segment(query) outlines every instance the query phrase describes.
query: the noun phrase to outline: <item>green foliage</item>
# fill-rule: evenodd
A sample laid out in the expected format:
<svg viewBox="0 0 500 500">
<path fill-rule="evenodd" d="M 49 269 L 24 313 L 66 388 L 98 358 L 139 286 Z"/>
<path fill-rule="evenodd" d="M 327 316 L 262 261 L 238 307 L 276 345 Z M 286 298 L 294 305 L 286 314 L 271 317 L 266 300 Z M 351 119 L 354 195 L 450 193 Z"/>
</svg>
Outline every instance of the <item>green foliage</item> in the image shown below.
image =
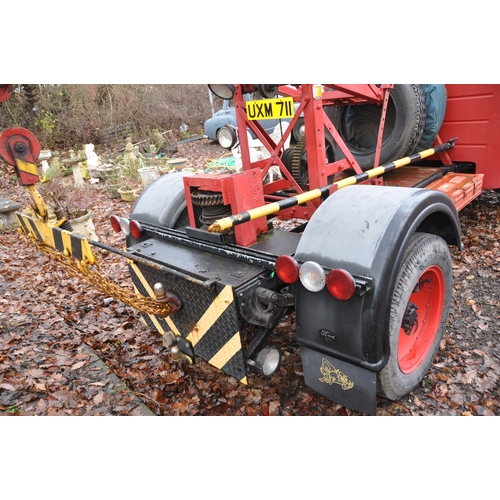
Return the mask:
<svg viewBox="0 0 500 500">
<path fill-rule="evenodd" d="M 36 124 L 39 130 L 46 135 L 51 134 L 57 125 L 57 118 L 49 111 L 41 110 L 36 121 Z"/>
</svg>

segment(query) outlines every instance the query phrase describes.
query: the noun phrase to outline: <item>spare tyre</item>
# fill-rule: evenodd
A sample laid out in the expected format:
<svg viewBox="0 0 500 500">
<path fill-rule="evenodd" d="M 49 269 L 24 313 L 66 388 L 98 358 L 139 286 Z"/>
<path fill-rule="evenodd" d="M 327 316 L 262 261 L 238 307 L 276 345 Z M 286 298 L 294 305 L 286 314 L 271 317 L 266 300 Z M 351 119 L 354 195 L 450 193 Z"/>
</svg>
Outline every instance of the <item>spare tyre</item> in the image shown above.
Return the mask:
<svg viewBox="0 0 500 500">
<path fill-rule="evenodd" d="M 379 163 L 380 165 L 409 155 L 413 153 L 421 138 L 426 120 L 426 108 L 424 92 L 420 84 L 395 84 L 391 91 L 387 111 Z M 343 108 L 338 129 L 342 138 L 362 169 L 366 170 L 379 166 L 374 164 L 378 132 L 382 109 L 382 105 L 370 104 L 344 106 Z"/>
</svg>

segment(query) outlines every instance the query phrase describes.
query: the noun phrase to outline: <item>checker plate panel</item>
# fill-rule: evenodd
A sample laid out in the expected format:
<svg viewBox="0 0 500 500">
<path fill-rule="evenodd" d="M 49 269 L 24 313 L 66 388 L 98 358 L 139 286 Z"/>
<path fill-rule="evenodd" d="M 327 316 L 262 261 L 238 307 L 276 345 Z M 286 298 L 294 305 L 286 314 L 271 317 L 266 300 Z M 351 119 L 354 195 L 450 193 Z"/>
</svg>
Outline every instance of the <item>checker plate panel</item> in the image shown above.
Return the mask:
<svg viewBox="0 0 500 500">
<path fill-rule="evenodd" d="M 239 323 L 236 305 L 231 286 L 215 285 L 210 289 L 203 288 L 192 281 L 160 271 L 147 265 L 130 263 L 129 266 L 133 282 L 138 291 L 145 296 L 152 296 L 152 289 L 155 283 L 161 282 L 167 291 L 178 297 L 182 302 L 183 306 L 178 312 L 166 318 L 159 316 L 143 315 L 147 324 L 162 333 L 170 330 L 190 342 L 193 347 L 194 354 L 246 384 L 246 367 L 241 346 Z"/>
</svg>

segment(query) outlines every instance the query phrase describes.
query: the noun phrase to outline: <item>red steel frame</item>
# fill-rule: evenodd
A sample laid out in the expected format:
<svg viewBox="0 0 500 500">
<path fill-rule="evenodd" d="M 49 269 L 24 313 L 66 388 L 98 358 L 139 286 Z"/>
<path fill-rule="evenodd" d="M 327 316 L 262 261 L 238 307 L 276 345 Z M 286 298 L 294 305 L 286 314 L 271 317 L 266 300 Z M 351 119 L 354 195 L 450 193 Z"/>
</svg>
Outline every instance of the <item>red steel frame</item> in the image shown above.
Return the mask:
<svg viewBox="0 0 500 500">
<path fill-rule="evenodd" d="M 190 202 L 190 192 L 195 189 L 222 193 L 224 205 L 230 204 L 232 214 L 240 213 L 284 198 L 276 193 L 287 191 L 299 193 L 304 192 L 284 165 L 281 158 L 284 150 L 284 145 L 299 117 L 303 114 L 305 129 L 309 180 L 308 189 L 315 189 L 325 186 L 329 177 L 350 168 L 357 173 L 363 172 L 324 110 L 325 107 L 343 104 L 354 104 L 375 103 L 383 106 L 379 130 L 377 150 L 374 167 L 378 164 L 387 107 L 391 85 L 381 85 L 357 84 L 353 85 L 323 84 L 319 87 L 311 84 L 291 85 L 280 85 L 278 93 L 282 96 L 292 97 L 299 105 L 294 117 L 277 144 L 265 131 L 258 121 L 249 120 L 246 114 L 246 103 L 243 96 L 251 85 L 245 84 L 236 84 L 234 100 L 243 168 L 241 173 L 228 175 L 203 174 L 184 178 L 190 224 L 195 227 L 194 210 Z M 249 246 L 256 242 L 259 235 L 267 231 L 267 221 L 263 217 L 235 227 L 236 244 L 243 246 Z M 321 202 L 318 198 L 302 206 L 298 206 L 280 211 L 277 215 L 282 219 L 299 218 L 309 220 Z M 251 162 L 247 128 L 253 132 L 270 154 L 269 158 Z M 329 164 L 326 160 L 324 128 L 327 128 L 334 140 L 346 158 Z M 264 185 L 264 179 L 272 166 L 278 166 L 283 178 Z"/>
</svg>

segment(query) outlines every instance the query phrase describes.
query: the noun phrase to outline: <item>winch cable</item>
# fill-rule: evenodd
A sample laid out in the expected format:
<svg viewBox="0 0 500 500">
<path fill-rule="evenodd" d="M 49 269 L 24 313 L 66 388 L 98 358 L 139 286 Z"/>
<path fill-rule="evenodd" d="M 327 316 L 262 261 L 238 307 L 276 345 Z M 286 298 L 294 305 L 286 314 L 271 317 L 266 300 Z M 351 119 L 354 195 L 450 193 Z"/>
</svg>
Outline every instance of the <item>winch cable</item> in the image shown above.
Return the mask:
<svg viewBox="0 0 500 500">
<path fill-rule="evenodd" d="M 215 221 L 208 229 L 209 232 L 221 232 L 240 224 L 254 220 L 261 217 L 271 215 L 285 209 L 300 205 L 322 197 L 325 198 L 335 191 L 367 180 L 381 175 L 431 156 L 435 154 L 440 154 L 450 150 L 455 146 L 455 141 L 459 138 L 454 138 L 433 148 L 428 149 L 361 173 L 338 181 L 324 187 L 301 193 L 295 196 L 272 203 Z"/>
</svg>

